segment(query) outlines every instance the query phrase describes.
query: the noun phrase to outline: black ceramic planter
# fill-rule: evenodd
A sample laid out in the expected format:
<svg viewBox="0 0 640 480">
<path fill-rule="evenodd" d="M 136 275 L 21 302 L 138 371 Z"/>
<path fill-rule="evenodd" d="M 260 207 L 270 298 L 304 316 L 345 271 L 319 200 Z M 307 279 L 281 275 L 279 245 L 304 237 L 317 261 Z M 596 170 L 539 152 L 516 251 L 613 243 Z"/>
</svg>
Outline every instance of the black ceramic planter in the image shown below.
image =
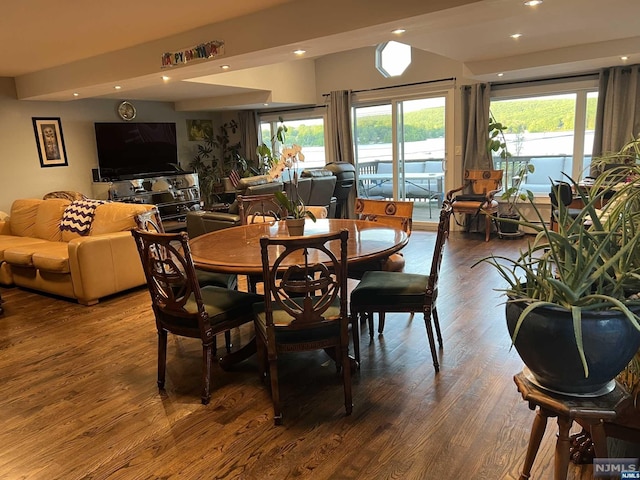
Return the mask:
<svg viewBox="0 0 640 480">
<path fill-rule="evenodd" d="M 640 333 L 622 313 L 616 311 L 590 312 L 582 311 L 582 330 L 584 349 L 590 375 L 586 378 L 576 344 L 571 313 L 562 308 L 539 308 L 530 313 L 522 324 L 515 342 L 515 348 L 532 375 L 534 381 L 542 387 L 553 391 L 570 395 L 593 396 L 605 393 L 615 376 L 623 370 L 640 347 Z M 519 316 L 526 305 L 521 303 L 509 303 L 506 308 L 507 323 L 510 335 L 512 335 Z"/>
</svg>

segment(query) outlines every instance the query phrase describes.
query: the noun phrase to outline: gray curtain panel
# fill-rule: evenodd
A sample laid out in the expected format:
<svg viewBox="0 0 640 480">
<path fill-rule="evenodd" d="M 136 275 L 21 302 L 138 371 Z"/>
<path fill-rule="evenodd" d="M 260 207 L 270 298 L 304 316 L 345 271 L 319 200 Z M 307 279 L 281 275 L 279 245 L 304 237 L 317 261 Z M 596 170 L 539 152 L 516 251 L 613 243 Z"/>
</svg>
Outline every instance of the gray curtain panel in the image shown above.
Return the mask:
<svg viewBox="0 0 640 480">
<path fill-rule="evenodd" d="M 258 168 L 258 157 L 256 151 L 258 144 L 258 133 L 259 129 L 257 113 L 256 111 L 242 111 L 238 112 L 240 140 L 242 148 L 241 153 L 246 160 L 248 165 L 251 167 Z"/>
<path fill-rule="evenodd" d="M 351 128 L 351 91 L 341 90 L 343 91 L 332 91 L 329 95 L 328 115 L 329 141 L 327 148 L 328 160 L 346 162 L 354 164 L 354 149 Z M 349 195 L 347 203 L 342 210 L 342 218 L 355 218 L 355 214 L 354 207 L 357 194 L 355 186 L 357 183 L 357 168 L 356 171 L 356 181 Z"/>
<path fill-rule="evenodd" d="M 488 139 L 488 129 L 490 110 L 490 84 L 475 84 L 461 87 L 462 99 L 463 143 L 464 147 L 463 158 L 463 169 L 490 170 L 494 169 L 492 157 L 488 153 L 486 147 Z"/>
<path fill-rule="evenodd" d="M 593 158 L 606 153 L 617 152 L 627 143 L 640 135 L 640 65 L 616 67 L 604 69 L 600 72 L 598 100 L 594 137 Z"/>
</svg>

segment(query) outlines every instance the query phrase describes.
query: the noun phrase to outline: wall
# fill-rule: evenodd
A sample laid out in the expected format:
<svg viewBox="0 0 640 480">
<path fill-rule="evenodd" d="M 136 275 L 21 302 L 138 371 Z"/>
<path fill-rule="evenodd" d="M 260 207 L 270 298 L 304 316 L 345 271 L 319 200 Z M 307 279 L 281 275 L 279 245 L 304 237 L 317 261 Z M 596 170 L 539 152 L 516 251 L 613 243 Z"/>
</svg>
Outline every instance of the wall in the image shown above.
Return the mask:
<svg viewBox="0 0 640 480">
<path fill-rule="evenodd" d="M 18 198 L 40 198 L 48 192 L 58 190 L 71 190 L 83 192 L 88 196 L 92 196 L 92 169 L 98 166 L 95 139 L 94 122 L 116 122 L 121 121 L 116 112 L 116 107 L 121 102 L 110 99 L 100 100 L 79 100 L 62 102 L 17 101 L 13 79 L 0 78 L 0 211 L 9 212 L 13 201 Z M 200 113 L 175 112 L 172 103 L 134 101 L 137 111 L 136 122 L 176 122 L 178 141 L 178 156 L 182 167 L 186 169 L 195 152 L 196 142 L 187 142 L 186 119 L 212 119 L 215 127 L 219 121 L 219 116 L 208 112 Z M 61 121 L 68 166 L 41 168 L 31 117 L 59 117 Z"/>
</svg>

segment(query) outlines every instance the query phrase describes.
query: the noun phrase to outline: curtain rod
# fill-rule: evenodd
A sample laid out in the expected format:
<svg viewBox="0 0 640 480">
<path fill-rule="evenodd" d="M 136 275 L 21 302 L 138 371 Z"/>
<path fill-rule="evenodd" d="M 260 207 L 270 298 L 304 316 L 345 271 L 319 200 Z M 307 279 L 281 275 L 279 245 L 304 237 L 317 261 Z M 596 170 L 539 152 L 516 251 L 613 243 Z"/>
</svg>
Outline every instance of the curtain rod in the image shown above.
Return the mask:
<svg viewBox="0 0 640 480">
<path fill-rule="evenodd" d="M 593 78 L 598 76 L 600 74 L 597 72 L 592 72 L 588 73 L 554 77 L 543 78 L 526 80 L 507 82 L 492 82 L 489 84 L 493 87 L 527 84 L 538 83 L 561 80 L 569 80 L 581 78 Z"/>
<path fill-rule="evenodd" d="M 351 93 L 360 93 L 374 91 L 384 90 L 393 88 L 397 88 L 428 84 L 446 81 L 456 81 L 456 77 L 445 78 L 412 83 L 397 85 L 389 86 L 377 87 L 366 89 L 356 90 L 352 90 Z M 330 96 L 330 93 L 325 93 L 321 96 L 326 97 Z"/>
</svg>

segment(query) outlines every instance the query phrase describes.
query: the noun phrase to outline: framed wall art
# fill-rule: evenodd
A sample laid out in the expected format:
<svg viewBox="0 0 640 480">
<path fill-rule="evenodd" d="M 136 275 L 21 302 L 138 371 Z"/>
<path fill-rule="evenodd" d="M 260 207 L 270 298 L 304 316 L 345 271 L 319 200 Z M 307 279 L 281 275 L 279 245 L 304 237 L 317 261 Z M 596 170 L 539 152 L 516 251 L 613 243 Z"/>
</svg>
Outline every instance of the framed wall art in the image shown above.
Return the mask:
<svg viewBox="0 0 640 480">
<path fill-rule="evenodd" d="M 32 119 L 41 167 L 66 166 L 68 165 L 63 135 L 60 118 L 45 118 L 33 117 Z"/>
<path fill-rule="evenodd" d="M 212 120 L 186 120 L 188 137 L 188 141 L 203 141 L 212 135 L 213 131 L 213 125 Z"/>
</svg>

